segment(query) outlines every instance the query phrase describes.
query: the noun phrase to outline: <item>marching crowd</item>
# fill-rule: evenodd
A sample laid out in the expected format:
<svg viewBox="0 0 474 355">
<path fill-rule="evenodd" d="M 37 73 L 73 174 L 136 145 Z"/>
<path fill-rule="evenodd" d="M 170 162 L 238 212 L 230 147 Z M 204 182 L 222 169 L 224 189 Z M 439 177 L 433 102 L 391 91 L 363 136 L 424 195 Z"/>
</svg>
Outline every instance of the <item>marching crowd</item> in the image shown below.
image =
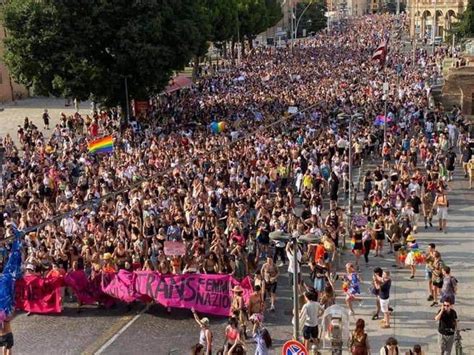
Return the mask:
<svg viewBox="0 0 474 355">
<path fill-rule="evenodd" d="M 59 124 L 49 130 L 50 115 L 45 110 L 42 131 L 28 118 L 18 130 L 18 145 L 8 134 L 3 140 L 5 155 L 0 221 L 1 234 L 10 237 L 12 224 L 22 231 L 41 224 L 25 237 L 24 272 L 44 275 L 54 270 L 84 269 L 91 279 L 106 270 L 154 270 L 164 274 L 204 273 L 209 274 L 228 273 L 238 280 L 252 275 L 255 291 L 245 303 L 240 286 L 233 289 L 232 316 L 225 331 L 226 345 L 221 354 L 245 354 L 248 324 L 256 342 L 257 354 L 267 354 L 272 339 L 264 325 L 264 312 L 279 309 L 277 295 L 279 276 L 288 262 L 288 274 L 301 274 L 302 264 L 310 265 L 310 277 L 301 277 L 303 333 L 306 345 L 318 344 L 321 313 L 334 303 L 341 286 L 348 309 L 354 315 L 354 302 L 360 300 L 360 267 L 375 266 L 371 291 L 378 301 L 373 319 L 381 318 L 381 328 L 390 328 L 390 271 L 376 267 L 378 258 L 394 256 L 394 268 L 409 267 L 412 280 L 422 267 L 428 278 L 428 300 L 434 308 L 441 303 L 439 339 L 443 354 L 449 354 L 454 338 L 456 280 L 435 245 L 423 246 L 416 241 L 419 228 L 448 233 L 449 184 L 459 155 L 468 170 L 472 154 L 463 117 L 457 107 L 448 112 L 437 106 L 429 106 L 430 78 L 439 76 L 442 47 L 433 56 L 420 48 L 413 63 L 412 53 L 404 53 L 397 20 L 386 15 L 365 17 L 351 22 L 352 31 L 334 29 L 277 51 L 260 47 L 236 66 L 226 66 L 199 80 L 191 91 L 159 98 L 145 115 L 137 116 L 132 125 L 122 122 L 117 111 L 104 111 L 87 116 L 62 116 Z M 345 235 L 345 219 L 341 201 L 349 191 L 349 144 L 353 150 L 353 165 L 358 166 L 362 160 L 375 161 L 376 169 L 365 172 L 361 187 L 364 197 L 360 212 L 356 209 L 349 235 Z M 201 318 L 192 310 L 202 331 L 193 353 L 216 353 L 208 318 Z M 355 261 L 348 263 L 339 285 L 333 263 L 344 238 L 350 242 Z M 358 319 L 349 344 L 353 354 L 368 354 L 370 350 L 363 319 Z M 115 138 L 113 155 L 88 155 L 87 142 L 110 133 Z M 294 247 L 288 242 L 270 239 L 271 232 L 313 236 L 316 242 Z M 390 52 L 385 66 L 369 60 L 376 45 L 390 35 Z M 179 257 L 164 254 L 164 241 L 185 242 L 186 254 Z M 226 120 L 226 132 L 215 134 L 208 132 L 210 122 Z M 348 139 L 347 119 L 356 113 L 361 117 L 353 122 L 352 142 Z M 384 350 L 393 355 L 398 342 L 390 337 Z M 387 127 L 372 124 L 382 114 Z M 387 95 L 382 90 L 383 81 L 390 83 Z M 288 115 L 288 107 L 297 107 L 297 113 Z M 402 64 L 402 73 L 393 69 Z M 295 251 L 299 262 L 292 263 Z"/>
</svg>

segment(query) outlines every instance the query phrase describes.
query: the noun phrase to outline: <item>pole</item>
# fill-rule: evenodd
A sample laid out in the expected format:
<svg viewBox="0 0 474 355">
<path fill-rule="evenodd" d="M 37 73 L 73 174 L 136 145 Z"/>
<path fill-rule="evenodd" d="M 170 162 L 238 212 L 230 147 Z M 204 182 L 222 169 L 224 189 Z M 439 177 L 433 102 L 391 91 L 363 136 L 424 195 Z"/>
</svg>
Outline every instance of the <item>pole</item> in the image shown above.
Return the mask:
<svg viewBox="0 0 474 355">
<path fill-rule="evenodd" d="M 434 56 L 435 50 L 435 41 L 437 26 L 437 10 L 436 6 L 437 4 L 437 0 L 433 0 L 434 6 L 434 12 L 432 34 L 432 52 Z"/>
<path fill-rule="evenodd" d="M 346 236 L 343 240 L 343 247 L 345 247 L 346 241 L 346 237 L 351 238 L 351 225 L 352 221 L 353 203 L 353 196 L 352 198 L 353 192 L 352 185 L 353 181 L 352 168 L 352 162 L 353 158 L 352 153 L 352 121 L 354 116 L 350 116 L 349 121 L 349 174 L 348 172 L 349 177 L 348 202 L 348 215 L 346 227 Z"/>
<path fill-rule="evenodd" d="M 293 248 L 294 267 L 295 269 L 293 275 L 293 297 L 294 319 L 294 332 L 293 330 L 294 339 L 297 340 L 299 339 L 299 313 L 298 290 L 298 255 L 297 257 L 298 251 L 297 240 L 296 236 L 292 238 Z"/>
<path fill-rule="evenodd" d="M 4 197 L 5 197 L 4 192 L 4 183 L 3 179 L 4 175 L 4 157 L 6 149 L 4 148 L 3 144 L 0 143 L 0 180 L 1 196 Z"/>
<path fill-rule="evenodd" d="M 455 34 L 453 31 L 452 38 L 452 56 L 454 59 L 455 51 Z"/>
<path fill-rule="evenodd" d="M 385 94 L 384 111 L 384 127 L 383 138 L 383 142 L 384 146 L 386 144 L 387 128 L 387 97 Z"/>
<path fill-rule="evenodd" d="M 416 23 L 415 25 L 415 31 L 414 38 L 413 55 L 413 64 L 415 67 L 416 63 L 416 58 L 417 42 L 417 38 L 416 27 Z"/>
<path fill-rule="evenodd" d="M 236 12 L 237 18 L 237 65 L 240 65 L 241 53 L 240 49 L 239 51 L 240 41 L 240 23 L 239 19 L 238 12 Z"/>
<path fill-rule="evenodd" d="M 293 0 L 290 4 L 290 36 L 291 46 L 291 50 L 293 50 L 293 31 L 294 33 L 293 26 Z"/>
<path fill-rule="evenodd" d="M 304 14 L 307 10 L 313 3 L 313 1 L 311 0 L 307 6 L 304 9 L 300 15 L 296 23 L 295 34 L 295 40 L 297 37 L 297 33 L 300 22 Z"/>
<path fill-rule="evenodd" d="M 128 81 L 127 77 L 124 78 L 125 90 L 126 108 L 126 112 L 127 122 L 129 122 L 130 118 L 130 107 L 129 103 L 128 86 Z"/>
<path fill-rule="evenodd" d="M 398 17 L 400 14 L 400 0 L 397 0 L 396 5 L 396 9 L 397 21 L 399 20 Z"/>
<path fill-rule="evenodd" d="M 387 130 L 387 107 L 388 95 L 388 91 L 389 87 L 388 86 L 388 82 L 384 82 L 383 86 L 384 104 L 384 117 L 383 136 L 383 144 L 382 149 L 386 142 Z"/>
</svg>

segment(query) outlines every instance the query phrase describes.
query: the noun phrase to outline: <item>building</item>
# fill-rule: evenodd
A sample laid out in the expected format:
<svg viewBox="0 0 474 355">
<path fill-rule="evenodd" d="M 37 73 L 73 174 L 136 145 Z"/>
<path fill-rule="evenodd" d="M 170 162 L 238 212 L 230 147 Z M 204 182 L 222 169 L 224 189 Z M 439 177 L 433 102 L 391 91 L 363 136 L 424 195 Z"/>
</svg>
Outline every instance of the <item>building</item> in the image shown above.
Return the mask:
<svg viewBox="0 0 474 355">
<path fill-rule="evenodd" d="M 13 81 L 6 65 L 0 60 L 0 103 L 4 103 L 14 101 L 19 99 L 28 97 L 29 93 L 28 89 L 21 85 Z M 3 25 L 0 28 L 0 57 L 3 57 L 4 50 L 3 41 L 6 35 L 6 31 Z"/>
<path fill-rule="evenodd" d="M 369 2 L 366 0 L 347 0 L 347 14 L 350 16 L 361 16 L 369 13 Z"/>
<path fill-rule="evenodd" d="M 466 9 L 468 0 L 408 0 L 407 9 L 408 15 L 410 19 L 410 34 L 412 37 L 416 34 L 419 39 L 424 37 L 433 38 L 439 36 L 445 38 L 447 34 L 447 30 L 451 28 L 452 23 L 456 21 L 456 17 Z"/>
<path fill-rule="evenodd" d="M 289 37 L 291 30 L 291 18 L 292 8 L 304 0 L 280 0 L 281 4 L 283 17 L 275 26 L 269 28 L 264 32 L 257 36 L 256 41 L 260 44 L 276 45 L 283 44 Z"/>
<path fill-rule="evenodd" d="M 383 10 L 383 5 L 381 0 L 369 0 L 369 13 L 374 14 L 378 13 Z"/>
</svg>

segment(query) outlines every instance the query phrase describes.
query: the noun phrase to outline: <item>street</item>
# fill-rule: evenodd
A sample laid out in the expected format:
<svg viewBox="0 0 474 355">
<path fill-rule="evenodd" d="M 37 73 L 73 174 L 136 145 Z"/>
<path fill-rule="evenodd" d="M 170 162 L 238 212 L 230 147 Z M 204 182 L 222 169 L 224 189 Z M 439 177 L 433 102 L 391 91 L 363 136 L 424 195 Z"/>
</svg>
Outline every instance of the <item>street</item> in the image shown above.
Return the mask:
<svg viewBox="0 0 474 355">
<path fill-rule="evenodd" d="M 169 315 L 162 306 L 154 305 L 144 312 L 144 305 L 135 304 L 129 312 L 124 305 L 108 310 L 86 307 L 78 315 L 74 304 L 66 303 L 62 315 L 34 315 L 18 314 L 13 324 L 15 336 L 15 349 L 17 354 L 93 354 L 100 350 L 104 354 L 186 354 L 192 345 L 198 341 L 199 329 L 189 310 L 173 309 Z M 410 281 L 408 270 L 398 270 L 391 268 L 393 261 L 387 253 L 385 258 L 370 259 L 370 267 L 361 266 L 361 276 L 363 281 L 362 294 L 363 302 L 362 306 L 355 305 L 356 316 L 352 319 L 351 327 L 359 316 L 366 320 L 370 343 L 373 351 L 377 351 L 389 336 L 394 336 L 405 350 L 419 343 L 428 354 L 435 354 L 437 350 L 435 311 L 426 300 L 427 294 L 427 282 L 424 278 L 424 266 L 418 267 L 416 278 Z M 455 307 L 460 317 L 460 328 L 474 328 L 474 298 L 471 290 L 474 285 L 473 271 L 474 263 L 472 256 L 474 249 L 472 236 L 474 229 L 474 190 L 467 190 L 467 184 L 458 167 L 449 194 L 451 206 L 448 222 L 449 234 L 443 234 L 432 228 L 425 230 L 421 227 L 418 238 L 422 249 L 426 249 L 428 243 L 434 242 L 453 274 L 459 281 L 459 291 Z M 275 354 L 279 354 L 280 347 L 292 337 L 291 317 L 292 305 L 288 276 L 282 269 L 277 294 L 276 313 L 266 312 L 265 323 L 272 335 Z M 393 278 L 391 302 L 395 310 L 391 329 L 379 329 L 379 321 L 369 320 L 375 308 L 375 301 L 367 291 L 372 276 L 371 271 L 374 266 L 391 269 Z M 226 318 L 210 317 L 215 347 L 220 348 L 223 343 Z M 466 354 L 474 353 L 474 337 L 465 332 L 463 342 Z M 354 259 L 347 250 L 339 265 Z M 343 303 L 343 297 L 338 283 L 338 303 Z M 309 274 L 306 267 L 305 278 Z M 13 120 L 8 123 L 14 127 Z M 251 342 L 248 349 L 253 349 Z"/>
</svg>

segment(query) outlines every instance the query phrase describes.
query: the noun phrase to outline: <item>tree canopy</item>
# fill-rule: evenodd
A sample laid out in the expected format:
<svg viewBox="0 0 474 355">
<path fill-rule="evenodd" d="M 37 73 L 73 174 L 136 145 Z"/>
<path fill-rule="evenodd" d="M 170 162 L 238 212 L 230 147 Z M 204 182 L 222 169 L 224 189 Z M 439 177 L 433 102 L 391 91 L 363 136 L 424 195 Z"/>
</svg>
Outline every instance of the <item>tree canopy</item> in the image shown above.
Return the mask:
<svg viewBox="0 0 474 355">
<path fill-rule="evenodd" d="M 4 23 L 7 30 L 4 59 L 14 78 L 19 82 L 33 89 L 36 94 L 75 97 L 81 100 L 87 99 L 92 95 L 96 101 L 109 105 L 115 105 L 124 101 L 124 82 L 127 77 L 130 96 L 136 98 L 145 98 L 163 91 L 174 71 L 182 69 L 193 56 L 207 49 L 206 44 L 211 35 L 209 13 L 204 0 L 143 1 L 111 0 L 81 1 L 79 7 L 76 1 L 62 1 L 10 0 L 4 7 Z"/>
<path fill-rule="evenodd" d="M 247 38 L 249 41 L 253 40 L 256 36 L 270 27 L 274 26 L 283 16 L 280 3 L 278 0 L 237 0 L 238 18 L 241 39 Z"/>
<path fill-rule="evenodd" d="M 76 1 L 54 0 L 9 0 L 3 7 L 4 24 L 7 30 L 4 59 L 14 79 L 33 90 L 35 94 L 74 97 L 80 100 L 93 99 L 108 106 L 123 104 L 125 99 L 124 86 L 127 78 L 129 95 L 137 99 L 144 99 L 161 92 L 175 71 L 182 70 L 192 58 L 206 55 L 209 40 L 219 43 L 235 39 L 239 29 L 243 38 L 253 39 L 256 35 L 277 22 L 282 17 L 280 2 L 276 0 L 165 0 L 143 1 L 115 0 Z"/>
<path fill-rule="evenodd" d="M 303 32 L 303 29 L 305 29 L 309 32 L 316 32 L 323 29 L 327 26 L 327 19 L 325 16 L 326 8 L 324 0 L 307 0 L 297 4 L 295 17 L 299 19 L 302 13 L 303 14 L 300 21 L 297 34 L 301 36 Z M 305 12 L 305 8 L 307 8 Z"/>
<path fill-rule="evenodd" d="M 474 37 L 474 0 L 469 0 L 466 9 L 460 16 L 460 21 L 454 24 L 454 33 L 459 36 L 464 37 Z"/>
</svg>

